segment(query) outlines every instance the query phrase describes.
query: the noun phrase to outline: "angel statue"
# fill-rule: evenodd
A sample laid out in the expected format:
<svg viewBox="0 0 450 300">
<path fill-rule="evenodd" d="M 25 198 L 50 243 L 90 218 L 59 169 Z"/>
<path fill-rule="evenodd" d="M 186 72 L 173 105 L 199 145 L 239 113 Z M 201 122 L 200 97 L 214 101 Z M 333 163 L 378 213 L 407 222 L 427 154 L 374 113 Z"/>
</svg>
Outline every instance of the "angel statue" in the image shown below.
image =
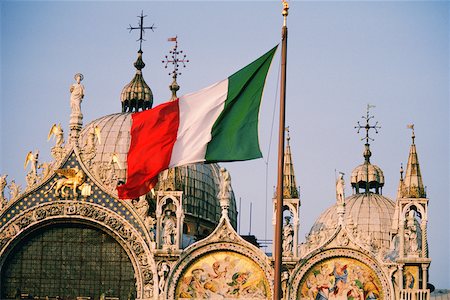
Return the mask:
<svg viewBox="0 0 450 300">
<path fill-rule="evenodd" d="M 64 133 L 60 123 L 58 125 L 54 124 L 52 126 L 48 134 L 48 139 L 49 141 L 52 136 L 53 135 L 55 139 L 55 147 L 62 147 L 62 145 L 64 142 Z"/>
<path fill-rule="evenodd" d="M 74 198 L 78 197 L 77 189 L 80 189 L 82 185 L 86 179 L 85 173 L 77 167 L 73 168 L 68 168 L 55 170 L 55 173 L 59 175 L 61 178 L 57 180 L 49 187 L 45 193 L 46 194 L 50 192 L 50 190 L 54 189 L 54 195 L 57 196 L 67 197 L 68 195 L 66 188 L 70 188 L 73 192 Z"/>
<path fill-rule="evenodd" d="M 25 163 L 24 164 L 24 168 L 26 169 L 29 162 L 30 162 L 30 171 L 29 173 L 35 178 L 37 178 L 38 160 L 39 155 L 39 151 L 37 151 L 33 154 L 30 150 L 26 157 Z"/>
<path fill-rule="evenodd" d="M 76 83 L 72 84 L 70 88 L 71 97 L 70 98 L 71 114 L 74 115 L 81 115 L 82 117 L 81 110 L 81 103 L 84 96 L 84 87 L 81 83 L 84 77 L 81 73 L 77 73 L 74 77 L 76 81 Z"/>
</svg>

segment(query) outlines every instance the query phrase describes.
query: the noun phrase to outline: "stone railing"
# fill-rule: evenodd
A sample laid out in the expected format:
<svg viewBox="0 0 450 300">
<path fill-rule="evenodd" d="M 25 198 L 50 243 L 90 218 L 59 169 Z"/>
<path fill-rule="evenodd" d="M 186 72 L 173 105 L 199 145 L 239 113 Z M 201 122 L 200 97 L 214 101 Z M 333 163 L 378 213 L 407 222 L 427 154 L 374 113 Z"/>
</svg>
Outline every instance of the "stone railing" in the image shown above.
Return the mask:
<svg viewBox="0 0 450 300">
<path fill-rule="evenodd" d="M 399 299 L 402 300 L 429 300 L 430 298 L 430 292 L 428 289 L 424 290 L 419 290 L 403 289 L 405 290 L 400 290 L 400 294 Z"/>
</svg>

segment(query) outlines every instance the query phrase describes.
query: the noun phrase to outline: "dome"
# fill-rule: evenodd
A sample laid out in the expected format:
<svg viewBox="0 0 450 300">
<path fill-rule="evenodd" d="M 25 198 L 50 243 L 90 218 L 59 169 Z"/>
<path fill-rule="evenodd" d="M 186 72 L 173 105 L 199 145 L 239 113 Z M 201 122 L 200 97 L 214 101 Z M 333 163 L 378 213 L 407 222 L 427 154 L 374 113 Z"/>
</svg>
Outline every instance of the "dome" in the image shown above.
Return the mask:
<svg viewBox="0 0 450 300">
<path fill-rule="evenodd" d="M 354 229 L 353 234 L 357 237 L 366 241 L 370 238 L 372 242 L 377 241 L 378 246 L 384 249 L 388 249 L 390 242 L 389 233 L 390 233 L 392 218 L 395 208 L 395 203 L 391 200 L 379 194 L 373 193 L 364 193 L 351 195 L 345 199 L 345 212 L 344 219 L 349 229 Z M 310 235 L 322 232 L 328 237 L 334 232 L 338 224 L 338 214 L 337 210 L 339 205 L 335 204 L 322 213 L 311 228 Z"/>
<path fill-rule="evenodd" d="M 127 155 L 131 138 L 130 134 L 131 122 L 131 113 L 118 113 L 105 116 L 95 120 L 84 127 L 80 134 L 79 143 L 81 151 L 81 157 L 85 164 L 91 168 L 92 173 L 97 180 L 108 186 L 113 193 L 118 182 L 126 182 Z M 219 168 L 218 164 L 203 164 L 199 163 L 173 168 L 160 173 L 159 182 L 155 190 L 174 190 L 183 191 L 183 205 L 185 214 L 194 218 L 200 218 L 214 226 L 220 218 L 221 208 L 217 197 L 220 181 Z M 229 216 L 232 224 L 236 225 L 237 216 L 235 199 L 233 192 L 229 210 Z M 94 149 L 94 153 L 90 153 L 89 149 Z M 95 143 L 95 148 L 90 146 Z M 96 136 L 96 132 L 101 133 Z"/>
<path fill-rule="evenodd" d="M 375 189 L 375 191 L 378 195 L 380 189 L 384 186 L 384 176 L 383 171 L 379 167 L 375 165 L 370 163 L 371 152 L 370 150 L 370 146 L 367 142 L 365 145 L 365 150 L 363 154 L 365 159 L 364 163 L 358 166 L 352 171 L 351 178 L 351 186 L 356 189 L 356 193 L 360 193 L 359 188 L 365 189 L 366 193 L 372 189 Z"/>
</svg>

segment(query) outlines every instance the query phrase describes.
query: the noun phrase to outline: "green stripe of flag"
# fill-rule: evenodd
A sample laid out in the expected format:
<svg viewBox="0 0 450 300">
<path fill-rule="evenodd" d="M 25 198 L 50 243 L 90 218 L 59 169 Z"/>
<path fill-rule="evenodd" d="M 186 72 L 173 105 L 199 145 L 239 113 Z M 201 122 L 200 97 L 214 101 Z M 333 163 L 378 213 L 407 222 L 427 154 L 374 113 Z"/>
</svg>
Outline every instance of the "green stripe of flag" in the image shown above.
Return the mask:
<svg viewBox="0 0 450 300">
<path fill-rule="evenodd" d="M 224 109 L 214 124 L 212 130 L 212 140 L 207 144 L 206 159 L 207 162 L 229 161 L 236 161 L 253 159 L 263 157 L 259 148 L 258 129 L 258 124 L 259 110 L 264 86 L 268 71 L 277 46 L 253 62 L 229 77 L 227 98 Z"/>
</svg>

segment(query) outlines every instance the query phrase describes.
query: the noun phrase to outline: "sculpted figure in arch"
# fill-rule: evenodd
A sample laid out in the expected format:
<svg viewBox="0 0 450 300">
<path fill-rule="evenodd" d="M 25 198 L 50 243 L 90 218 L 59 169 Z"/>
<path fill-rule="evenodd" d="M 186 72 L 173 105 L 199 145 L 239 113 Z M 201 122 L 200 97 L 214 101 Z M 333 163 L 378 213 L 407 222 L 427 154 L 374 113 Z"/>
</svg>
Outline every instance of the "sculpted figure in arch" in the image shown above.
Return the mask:
<svg viewBox="0 0 450 300">
<path fill-rule="evenodd" d="M 84 87 L 81 83 L 84 77 L 81 73 L 77 73 L 74 77 L 76 81 L 70 88 L 71 97 L 70 98 L 71 114 L 76 115 L 81 115 L 81 103 L 84 96 Z"/>
<path fill-rule="evenodd" d="M 173 213 L 169 210 L 166 210 L 166 215 L 163 221 L 163 236 L 162 234 L 163 241 L 163 245 L 166 246 L 170 246 L 175 244 L 176 232 L 176 224 L 174 220 L 174 218 L 171 214 Z"/>
<path fill-rule="evenodd" d="M 287 216 L 289 217 L 285 217 L 286 223 L 283 228 L 283 241 L 282 245 L 283 251 L 283 255 L 287 256 L 291 256 L 292 255 L 293 245 L 293 240 L 294 230 L 293 226 L 290 222 L 291 217 Z"/>
</svg>

